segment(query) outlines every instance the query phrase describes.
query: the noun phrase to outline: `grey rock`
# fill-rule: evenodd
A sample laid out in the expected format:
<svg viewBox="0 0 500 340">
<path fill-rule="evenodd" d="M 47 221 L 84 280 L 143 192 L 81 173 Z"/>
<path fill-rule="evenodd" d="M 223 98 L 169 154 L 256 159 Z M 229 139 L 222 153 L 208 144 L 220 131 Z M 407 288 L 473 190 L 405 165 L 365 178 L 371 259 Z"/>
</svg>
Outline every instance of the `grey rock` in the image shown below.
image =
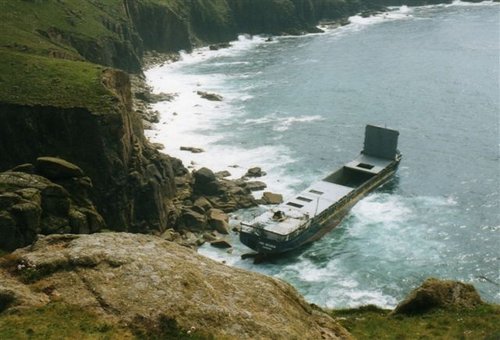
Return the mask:
<svg viewBox="0 0 500 340">
<path fill-rule="evenodd" d="M 259 167 L 253 167 L 249 169 L 248 170 L 244 177 L 261 177 L 267 174 Z"/>
<path fill-rule="evenodd" d="M 268 186 L 263 182 L 259 181 L 249 181 L 244 184 L 244 187 L 250 190 L 251 191 L 259 191 L 264 189 Z"/>
<path fill-rule="evenodd" d="M 197 91 L 197 93 L 201 98 L 206 99 L 210 101 L 222 101 L 223 99 L 223 97 L 217 94 L 208 92 L 201 91 Z"/>
<path fill-rule="evenodd" d="M 54 157 L 39 157 L 36 161 L 36 171 L 41 175 L 49 179 L 62 179 L 76 177 L 83 177 L 83 171 L 79 167 L 72 163 L 66 161 L 62 159 Z"/>
<path fill-rule="evenodd" d="M 262 198 L 262 199 L 265 203 L 266 204 L 270 204 L 274 205 L 283 203 L 283 197 L 281 194 L 277 194 L 269 192 L 264 192 Z"/>
</svg>

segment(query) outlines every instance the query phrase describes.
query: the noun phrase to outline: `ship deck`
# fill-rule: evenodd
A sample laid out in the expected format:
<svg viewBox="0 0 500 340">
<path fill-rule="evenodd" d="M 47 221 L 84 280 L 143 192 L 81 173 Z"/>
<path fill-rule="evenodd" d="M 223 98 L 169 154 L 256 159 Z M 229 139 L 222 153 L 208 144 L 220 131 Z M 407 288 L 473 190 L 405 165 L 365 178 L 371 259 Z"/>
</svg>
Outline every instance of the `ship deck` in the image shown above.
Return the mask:
<svg viewBox="0 0 500 340">
<path fill-rule="evenodd" d="M 280 236 L 284 236 L 293 232 L 299 228 L 311 218 L 320 214 L 334 204 L 349 194 L 365 181 L 370 178 L 378 174 L 393 162 L 390 160 L 360 154 L 357 158 L 346 164 L 336 172 L 319 181 L 314 183 L 303 191 L 281 204 L 257 217 L 249 224 L 256 228 L 261 228 L 272 233 Z M 277 220 L 272 217 L 278 211 L 284 212 L 284 219 Z"/>
</svg>

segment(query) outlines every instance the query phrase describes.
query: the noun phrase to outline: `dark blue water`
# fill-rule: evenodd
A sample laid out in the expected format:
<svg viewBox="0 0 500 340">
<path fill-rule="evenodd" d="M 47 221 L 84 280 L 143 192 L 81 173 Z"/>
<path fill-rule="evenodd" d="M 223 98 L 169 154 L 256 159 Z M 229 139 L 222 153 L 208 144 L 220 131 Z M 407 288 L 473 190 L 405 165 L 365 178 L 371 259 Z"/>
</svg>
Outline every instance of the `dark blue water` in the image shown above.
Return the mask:
<svg viewBox="0 0 500 340">
<path fill-rule="evenodd" d="M 499 283 L 500 206 L 499 107 L 499 4 L 437 6 L 397 10 L 384 18 L 352 19 L 354 23 L 341 29 L 307 37 L 281 37 L 270 43 L 260 43 L 251 48 L 180 65 L 173 73 L 203 79 L 201 86 L 227 96 L 227 102 L 211 109 L 227 112 L 221 117 L 212 119 L 213 124 L 194 129 L 201 139 L 205 135 L 222 160 L 226 149 L 230 163 L 238 153 L 238 162 L 263 166 L 269 173 L 268 181 L 287 192 L 299 191 L 360 153 L 365 124 L 385 125 L 400 131 L 399 149 L 405 155 L 395 180 L 357 204 L 341 225 L 321 240 L 292 256 L 259 266 L 240 260 L 239 255 L 247 250 L 237 243 L 232 255 L 206 248 L 200 252 L 236 265 L 279 277 L 293 284 L 309 301 L 330 307 L 349 306 L 371 303 L 391 307 L 411 289 L 430 276 L 472 282 L 486 300 L 500 302 Z"/>
</svg>

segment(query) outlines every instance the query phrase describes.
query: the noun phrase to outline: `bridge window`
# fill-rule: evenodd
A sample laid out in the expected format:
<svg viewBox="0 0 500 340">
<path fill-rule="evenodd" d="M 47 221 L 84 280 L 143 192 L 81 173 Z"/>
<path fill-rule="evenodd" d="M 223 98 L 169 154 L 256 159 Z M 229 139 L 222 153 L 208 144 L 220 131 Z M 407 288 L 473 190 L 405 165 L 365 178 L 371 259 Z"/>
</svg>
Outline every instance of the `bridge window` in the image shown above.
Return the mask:
<svg viewBox="0 0 500 340">
<path fill-rule="evenodd" d="M 356 166 L 358 167 L 370 170 L 373 168 L 374 168 L 374 166 L 370 164 L 362 163 L 360 163 Z"/>
<path fill-rule="evenodd" d="M 287 204 L 287 205 L 298 208 L 302 208 L 303 206 L 303 205 L 292 202 L 285 203 Z"/>
<path fill-rule="evenodd" d="M 296 196 L 296 199 L 301 201 L 308 202 L 312 202 L 312 199 L 307 198 L 302 196 L 298 196 L 297 198 Z"/>
</svg>

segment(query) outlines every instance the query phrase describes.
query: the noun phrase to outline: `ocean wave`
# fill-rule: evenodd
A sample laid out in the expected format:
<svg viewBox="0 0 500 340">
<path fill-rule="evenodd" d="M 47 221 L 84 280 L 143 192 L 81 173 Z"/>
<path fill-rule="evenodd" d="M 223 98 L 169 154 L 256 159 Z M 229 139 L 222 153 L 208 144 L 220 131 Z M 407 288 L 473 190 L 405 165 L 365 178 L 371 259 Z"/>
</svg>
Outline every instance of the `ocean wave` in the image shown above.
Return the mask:
<svg viewBox="0 0 500 340">
<path fill-rule="evenodd" d="M 324 117 L 318 115 L 310 116 L 286 117 L 280 117 L 275 114 L 270 115 L 259 118 L 246 119 L 242 124 L 257 125 L 273 124 L 273 130 L 279 132 L 283 132 L 288 130 L 293 124 L 298 123 L 304 123 L 324 120 Z"/>
<path fill-rule="evenodd" d="M 444 7 L 449 7 L 458 6 L 462 7 L 481 6 L 499 6 L 500 4 L 500 3 L 492 1 L 473 2 L 469 2 L 457 0 L 456 0 L 449 4 L 445 4 Z"/>
<path fill-rule="evenodd" d="M 192 65 L 205 62 L 211 59 L 222 57 L 237 56 L 261 44 L 266 43 L 267 38 L 259 35 L 240 35 L 238 39 L 230 42 L 231 46 L 226 48 L 222 48 L 218 50 L 210 50 L 209 46 L 198 48 L 192 51 L 193 52 L 180 51 L 180 57 L 178 61 L 168 63 L 151 68 L 147 73 L 156 71 L 159 69 L 167 69 L 172 70 L 179 69 L 188 65 Z M 240 61 L 241 64 L 246 62 Z M 218 66 L 222 66 L 222 64 Z"/>
<path fill-rule="evenodd" d="M 400 20 L 404 20 L 414 18 L 410 13 L 412 13 L 412 9 L 407 6 L 401 6 L 398 10 L 380 13 L 372 16 L 364 17 L 357 15 L 349 17 L 350 25 L 345 26 L 347 27 L 351 25 L 355 28 L 359 28 L 364 26 L 376 24 L 388 21 Z"/>
</svg>

